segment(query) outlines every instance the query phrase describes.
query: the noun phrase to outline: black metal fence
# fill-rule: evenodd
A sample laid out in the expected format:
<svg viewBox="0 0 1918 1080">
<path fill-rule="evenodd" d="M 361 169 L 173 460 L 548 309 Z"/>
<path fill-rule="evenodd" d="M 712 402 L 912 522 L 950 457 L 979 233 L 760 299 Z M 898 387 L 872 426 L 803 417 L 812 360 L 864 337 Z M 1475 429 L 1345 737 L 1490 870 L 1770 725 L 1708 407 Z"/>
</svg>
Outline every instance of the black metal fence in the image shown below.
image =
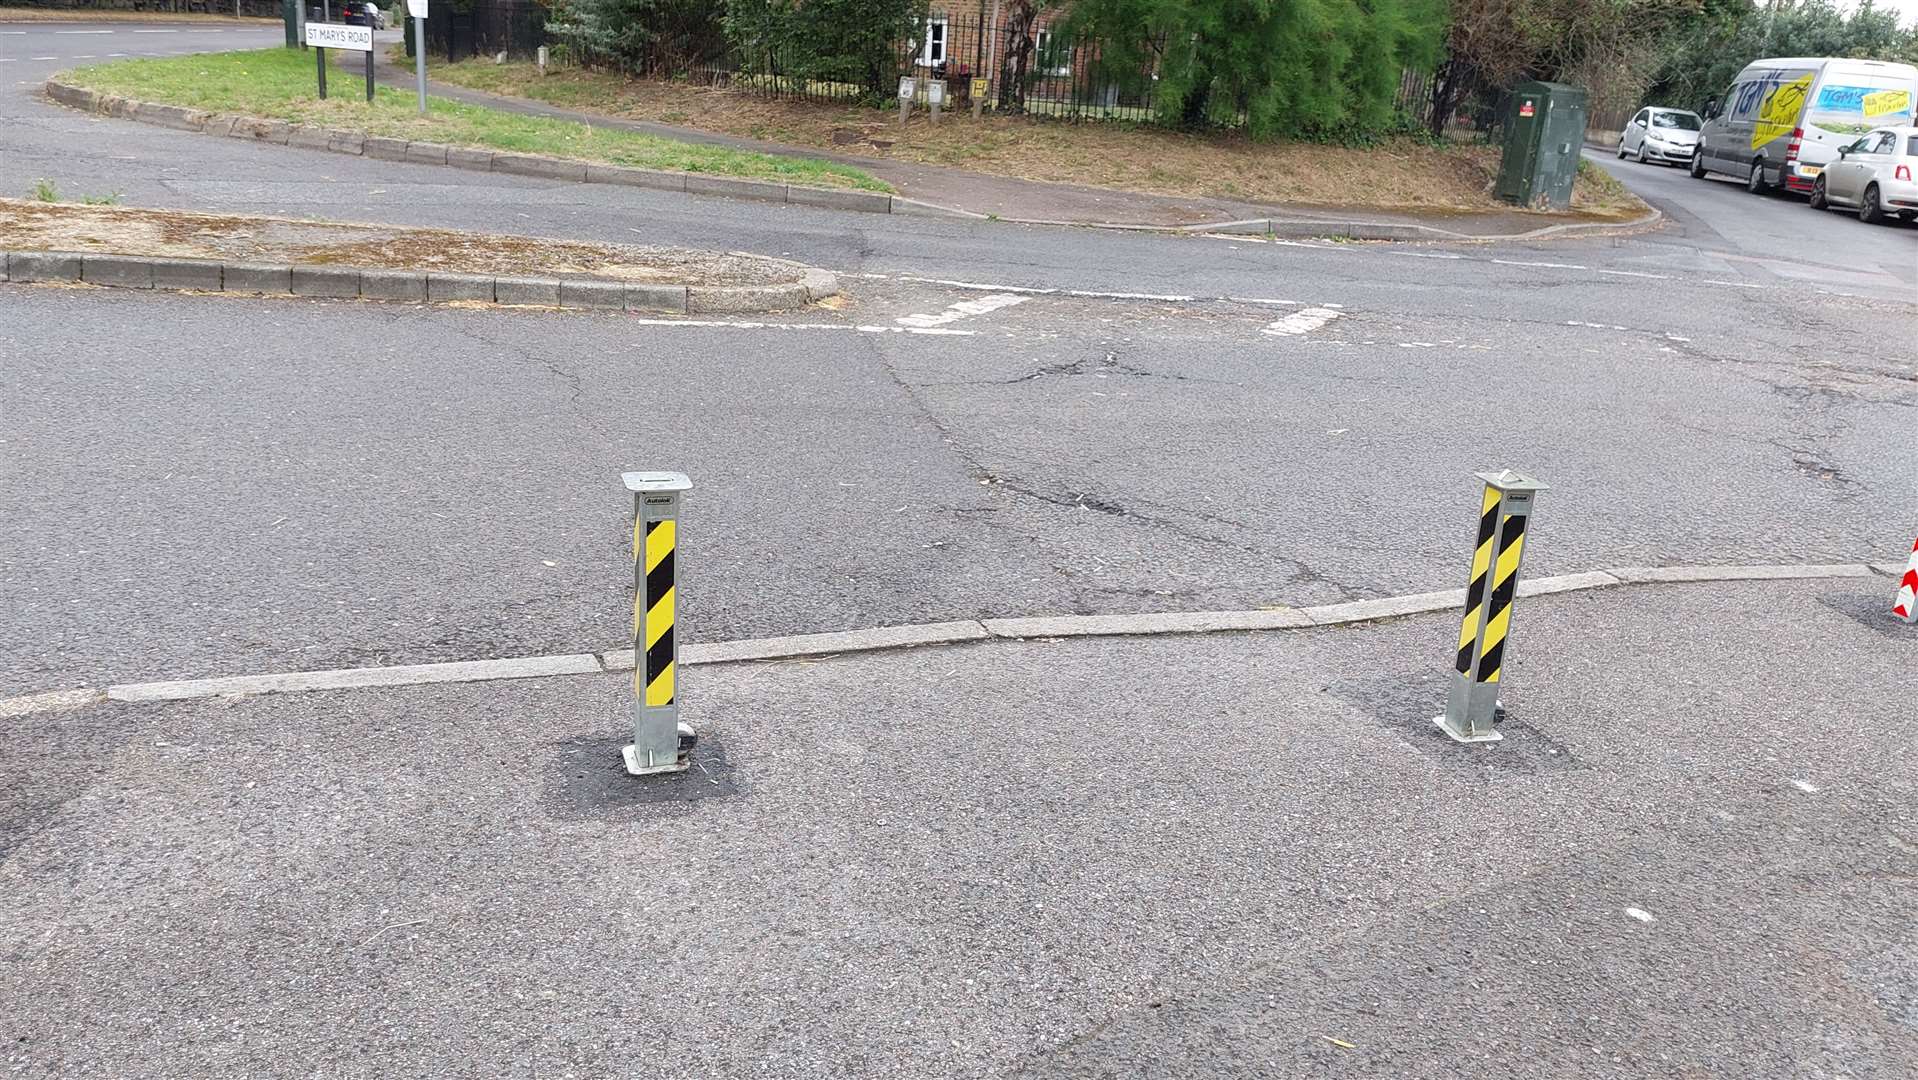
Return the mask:
<svg viewBox="0 0 1918 1080">
<path fill-rule="evenodd" d="M 746 47 L 714 61 L 695 65 L 680 74 L 773 97 L 837 102 L 867 100 L 876 103 L 894 97 L 899 77 L 944 80 L 948 107 L 967 108 L 982 94 L 985 106 L 998 111 L 1076 120 L 1100 119 L 1142 121 L 1154 118 L 1154 73 L 1142 70 L 1122 79 L 1103 69 L 1095 42 L 1070 36 L 1043 13 L 1030 25 L 1000 17 L 998 12 L 935 10 L 883 62 L 862 71 L 835 75 L 803 71 L 804 65 L 774 48 Z"/>
<path fill-rule="evenodd" d="M 443 56 L 454 61 L 475 56 L 492 56 L 503 52 L 514 59 L 530 56 L 549 41 L 545 26 L 548 8 L 535 0 L 473 0 L 463 3 L 441 0 L 431 5 L 431 15 L 425 22 L 427 47 L 429 56 Z"/>
</svg>

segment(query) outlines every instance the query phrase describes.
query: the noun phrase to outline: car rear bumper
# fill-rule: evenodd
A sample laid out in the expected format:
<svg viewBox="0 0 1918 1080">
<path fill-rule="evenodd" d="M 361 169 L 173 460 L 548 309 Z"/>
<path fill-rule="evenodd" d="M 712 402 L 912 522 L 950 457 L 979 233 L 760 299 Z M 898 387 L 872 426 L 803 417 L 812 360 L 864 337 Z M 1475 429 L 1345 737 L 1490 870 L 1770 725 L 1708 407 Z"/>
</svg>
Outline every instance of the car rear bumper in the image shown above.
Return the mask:
<svg viewBox="0 0 1918 1080">
<path fill-rule="evenodd" d="M 1889 210 L 1903 211 L 1918 210 L 1918 182 L 1895 180 L 1880 181 L 1880 193 L 1882 205 Z"/>
</svg>

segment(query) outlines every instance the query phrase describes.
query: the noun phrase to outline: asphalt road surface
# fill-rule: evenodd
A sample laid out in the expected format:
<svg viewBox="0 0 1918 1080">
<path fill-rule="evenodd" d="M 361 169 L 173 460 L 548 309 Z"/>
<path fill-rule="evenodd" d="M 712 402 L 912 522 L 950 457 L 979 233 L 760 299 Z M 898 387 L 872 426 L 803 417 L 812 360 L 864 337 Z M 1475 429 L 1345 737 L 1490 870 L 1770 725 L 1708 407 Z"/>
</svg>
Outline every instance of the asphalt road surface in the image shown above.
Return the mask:
<svg viewBox="0 0 1918 1080">
<path fill-rule="evenodd" d="M 262 146 L 76 114 L 16 88 L 6 96 L 0 190 L 26 191 L 41 176 L 73 195 L 117 192 L 127 204 L 256 211 L 718 247 L 798 258 L 842 273 L 848 301 L 769 325 L 668 325 L 625 317 L 8 287 L 1 332 L 7 512 L 0 691 L 137 679 L 453 659 L 614 646 L 624 631 L 623 468 L 683 468 L 698 485 L 687 506 L 687 635 L 708 640 L 978 616 L 1259 607 L 1421 591 L 1461 583 L 1480 469 L 1518 467 L 1551 482 L 1527 557 L 1533 574 L 1648 563 L 1892 559 L 1909 543 L 1918 395 L 1904 282 L 1868 257 L 1840 280 L 1806 282 L 1695 220 L 1644 236 L 1520 246 L 1289 244 L 879 217 L 487 175 Z M 1004 307 L 954 317 L 943 336 L 865 333 L 994 295 Z M 181 31 L 165 47 L 208 48 L 234 42 Z M 1850 237 L 1856 222 L 1801 216 Z M 1688 181 L 1674 193 L 1741 194 Z"/>
</svg>

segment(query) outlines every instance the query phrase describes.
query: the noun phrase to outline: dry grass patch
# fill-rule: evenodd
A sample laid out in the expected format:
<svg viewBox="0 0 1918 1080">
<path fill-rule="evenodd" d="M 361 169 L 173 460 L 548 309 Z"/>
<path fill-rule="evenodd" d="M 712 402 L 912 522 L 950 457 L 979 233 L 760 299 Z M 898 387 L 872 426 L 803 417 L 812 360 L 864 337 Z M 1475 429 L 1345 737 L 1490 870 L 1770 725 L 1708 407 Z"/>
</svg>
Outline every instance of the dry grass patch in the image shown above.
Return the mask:
<svg viewBox="0 0 1918 1080">
<path fill-rule="evenodd" d="M 1258 143 L 1230 134 L 1190 134 L 1119 122 L 1072 123 L 988 114 L 977 121 L 966 111 L 949 112 L 935 128 L 921 109 L 903 129 L 894 114 L 858 106 L 769 100 L 748 92 L 659 80 L 631 80 L 606 73 L 569 69 L 542 76 L 535 65 L 477 60 L 434 69 L 434 77 L 450 83 L 604 115 L 662 123 L 849 154 L 952 167 L 1031 180 L 1089 185 L 1180 197 L 1211 197 L 1256 202 L 1387 209 L 1470 211 L 1511 210 L 1489 194 L 1499 159 L 1496 147 L 1394 139 L 1366 148 L 1295 142 Z M 1596 215 L 1631 215 L 1643 206 L 1601 172 L 1596 182 L 1581 175 L 1575 210 Z"/>
</svg>

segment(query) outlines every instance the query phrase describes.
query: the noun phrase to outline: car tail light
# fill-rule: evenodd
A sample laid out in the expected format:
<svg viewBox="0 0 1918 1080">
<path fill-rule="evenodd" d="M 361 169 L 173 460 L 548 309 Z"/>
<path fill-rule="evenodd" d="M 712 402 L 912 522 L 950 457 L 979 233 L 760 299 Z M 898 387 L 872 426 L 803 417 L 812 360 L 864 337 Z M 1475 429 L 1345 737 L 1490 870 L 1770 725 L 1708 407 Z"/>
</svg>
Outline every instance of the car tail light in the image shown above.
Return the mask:
<svg viewBox="0 0 1918 1080">
<path fill-rule="evenodd" d="M 1899 180 L 1908 181 L 1912 181 L 1912 174 L 1909 166 L 1902 164 L 1895 167 L 1894 175 L 1895 179 Z"/>
<path fill-rule="evenodd" d="M 1802 128 L 1795 128 L 1791 134 L 1791 139 L 1786 152 L 1786 160 L 1788 164 L 1797 162 L 1800 154 L 1804 132 Z"/>
</svg>

